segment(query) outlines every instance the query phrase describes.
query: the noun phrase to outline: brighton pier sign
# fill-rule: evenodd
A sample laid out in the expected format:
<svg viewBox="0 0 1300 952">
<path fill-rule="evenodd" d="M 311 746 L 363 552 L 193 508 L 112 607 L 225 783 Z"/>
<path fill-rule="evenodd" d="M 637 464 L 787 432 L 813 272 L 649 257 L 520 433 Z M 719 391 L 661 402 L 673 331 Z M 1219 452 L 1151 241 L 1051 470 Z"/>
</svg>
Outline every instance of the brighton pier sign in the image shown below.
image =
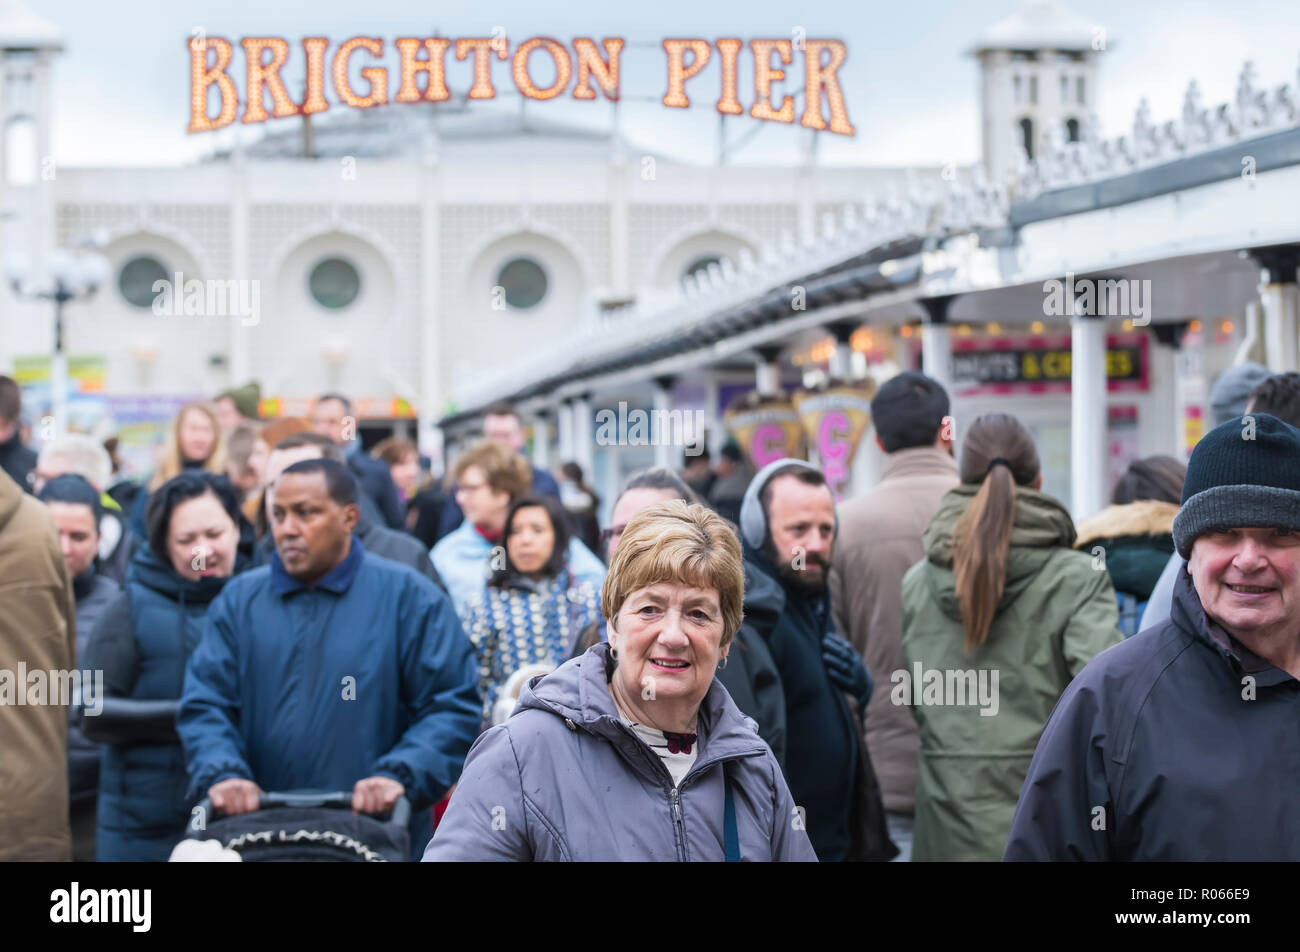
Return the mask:
<svg viewBox="0 0 1300 952">
<path fill-rule="evenodd" d="M 621 38 L 574 38 L 571 49 L 550 37 L 536 36 L 519 43 L 512 51 L 504 34 L 496 30 L 492 36 L 471 38 L 399 37 L 392 42 L 400 57 L 397 91 L 389 100 L 389 70 L 375 63 L 386 54 L 383 38 L 357 35 L 336 46 L 329 60 L 329 77 L 338 102 L 363 109 L 384 104 L 449 101 L 446 70 L 449 51 L 457 61 L 472 60 L 472 83 L 468 99 L 495 99 L 491 68 L 493 60 L 510 60 L 512 80 L 522 97 L 546 101 L 565 94 L 573 80 L 572 97 L 579 100 L 596 100 L 598 87 L 608 101 L 619 100 Z M 854 136 L 837 72 L 848 54 L 844 42 L 831 39 L 810 39 L 797 30 L 790 39 L 753 39 L 747 42 L 754 68 L 754 98 L 748 114 L 756 119 L 791 124 L 795 123 L 795 100 L 774 87 L 787 80 L 785 66 L 792 66 L 797 53 L 802 59 L 805 106 L 798 124 L 809 129 Z M 305 79 L 301 102 L 293 101 L 280 74 L 290 59 L 290 43 L 281 37 L 244 37 L 239 41 L 246 61 L 243 124 L 323 112 L 331 108 L 326 96 L 326 66 L 329 38 L 314 36 L 301 39 Z M 720 65 L 720 81 L 715 108 L 720 115 L 743 115 L 738 89 L 738 61 L 745 44 L 739 39 L 676 38 L 661 41 L 666 60 L 666 89 L 663 106 L 688 108 L 687 83 L 701 72 L 716 54 Z M 231 68 L 233 45 L 228 39 L 199 33 L 189 40 L 191 67 L 191 133 L 216 130 L 236 121 L 240 99 Z M 555 79 L 545 88 L 535 84 L 530 64 L 534 57 L 550 59 Z M 349 75 L 354 56 L 364 64 L 356 89 Z M 781 97 L 779 106 L 772 106 L 773 92 Z M 822 116 L 823 99 L 830 115 Z M 266 108 L 265 97 L 269 92 L 271 109 Z"/>
</svg>

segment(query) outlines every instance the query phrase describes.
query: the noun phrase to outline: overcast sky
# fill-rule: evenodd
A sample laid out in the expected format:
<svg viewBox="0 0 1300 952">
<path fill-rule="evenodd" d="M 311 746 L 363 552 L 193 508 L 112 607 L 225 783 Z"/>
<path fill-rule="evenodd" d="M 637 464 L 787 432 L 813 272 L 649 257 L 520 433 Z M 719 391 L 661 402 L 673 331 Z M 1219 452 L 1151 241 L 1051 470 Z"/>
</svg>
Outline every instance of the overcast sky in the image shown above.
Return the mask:
<svg viewBox="0 0 1300 952">
<path fill-rule="evenodd" d="M 29 6 L 64 30 L 66 49 L 56 65 L 54 147 L 57 163 L 72 166 L 188 163 L 216 146 L 298 120 L 189 136 L 189 36 L 196 27 L 236 43 L 231 72 L 244 96 L 244 57 L 237 40 L 246 36 L 283 36 L 291 42 L 286 77 L 292 97 L 300 95 L 303 35 L 330 37 L 326 63 L 342 40 L 361 33 L 384 38 L 389 67 L 397 61 L 391 40 L 402 35 L 484 36 L 503 26 L 512 48 L 528 37 L 547 34 L 569 45 L 575 36 L 622 36 L 630 43 L 656 44 L 666 37 L 783 38 L 800 26 L 810 38 L 842 38 L 849 49 L 841 77 L 855 138 L 823 133 L 819 146 L 822 161 L 859 164 L 967 163 L 978 157 L 977 64 L 965 51 L 986 28 L 1016 10 L 1019 0 L 855 0 L 751 0 L 745 3 L 661 0 L 597 4 L 574 0 L 545 9 L 539 3 L 507 0 L 421 4 L 398 0 L 339 3 L 250 0 L 131 0 L 124 4 L 71 0 L 28 0 Z M 1126 132 L 1140 97 L 1149 98 L 1154 121 L 1177 117 L 1188 80 L 1197 79 L 1208 106 L 1232 98 L 1243 60 L 1254 59 L 1262 85 L 1296 82 L 1300 53 L 1300 0 L 1143 0 L 1074 0 L 1067 9 L 1107 30 L 1108 48 L 1101 61 L 1099 114 L 1105 135 Z M 712 161 L 716 131 L 717 59 L 686 89 L 697 108 L 677 111 L 635 97 L 661 97 L 666 85 L 665 55 L 660 49 L 628 48 L 624 54 L 622 125 L 632 142 L 693 161 Z M 744 117 L 729 122 L 735 138 L 762 125 L 735 160 L 753 164 L 796 160 L 809 133 Z M 604 101 L 578 102 L 568 98 L 529 104 L 530 114 L 593 125 L 607 124 L 611 109 Z M 447 55 L 447 79 L 451 89 L 463 91 L 471 82 L 470 64 Z M 742 51 L 739 99 L 747 111 L 752 102 L 752 71 Z M 499 91 L 513 91 L 508 62 L 494 62 L 493 79 Z M 787 92 L 802 84 L 802 64 L 798 59 L 788 70 Z M 534 55 L 539 83 L 545 80 L 544 55 Z M 390 67 L 390 98 L 400 79 Z M 488 108 L 515 108 L 511 98 Z M 335 101 L 327 74 L 327 99 Z"/>
</svg>

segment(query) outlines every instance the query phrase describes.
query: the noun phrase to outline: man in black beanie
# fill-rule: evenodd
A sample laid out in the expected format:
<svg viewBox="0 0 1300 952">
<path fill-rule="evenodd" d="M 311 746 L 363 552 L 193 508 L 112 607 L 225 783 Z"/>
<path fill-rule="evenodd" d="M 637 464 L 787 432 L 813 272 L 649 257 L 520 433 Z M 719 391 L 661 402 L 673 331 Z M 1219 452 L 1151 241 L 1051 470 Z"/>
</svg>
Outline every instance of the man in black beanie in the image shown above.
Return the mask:
<svg viewBox="0 0 1300 952">
<path fill-rule="evenodd" d="M 1099 654 L 1067 688 L 1043 732 L 1020 797 L 1004 860 L 1300 861 L 1300 759 L 1300 547 L 1300 430 L 1261 412 L 1227 421 L 1208 433 L 1193 451 L 1173 532 L 1177 552 L 1189 561 L 1177 580 L 1169 620 Z"/>
</svg>

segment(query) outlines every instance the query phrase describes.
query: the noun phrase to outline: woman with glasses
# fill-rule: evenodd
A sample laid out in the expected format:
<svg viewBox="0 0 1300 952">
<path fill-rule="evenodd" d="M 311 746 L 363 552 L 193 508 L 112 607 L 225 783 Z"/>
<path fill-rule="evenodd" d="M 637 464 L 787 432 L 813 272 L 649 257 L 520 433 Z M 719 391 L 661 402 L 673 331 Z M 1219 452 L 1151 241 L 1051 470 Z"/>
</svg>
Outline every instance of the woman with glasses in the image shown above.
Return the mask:
<svg viewBox="0 0 1300 952">
<path fill-rule="evenodd" d="M 456 489 L 455 498 L 465 517 L 461 525 L 438 542 L 431 551 L 431 558 L 451 597 L 459 615 L 464 621 L 469 600 L 479 593 L 492 574 L 506 565 L 506 555 L 502 540 L 507 514 L 513 501 L 529 491 L 532 479 L 531 468 L 523 457 L 495 442 L 484 440 L 470 447 L 457 460 L 455 468 Z M 604 581 L 605 567 L 579 540 L 571 538 L 568 545 L 568 565 L 575 576 L 597 587 Z"/>
</svg>

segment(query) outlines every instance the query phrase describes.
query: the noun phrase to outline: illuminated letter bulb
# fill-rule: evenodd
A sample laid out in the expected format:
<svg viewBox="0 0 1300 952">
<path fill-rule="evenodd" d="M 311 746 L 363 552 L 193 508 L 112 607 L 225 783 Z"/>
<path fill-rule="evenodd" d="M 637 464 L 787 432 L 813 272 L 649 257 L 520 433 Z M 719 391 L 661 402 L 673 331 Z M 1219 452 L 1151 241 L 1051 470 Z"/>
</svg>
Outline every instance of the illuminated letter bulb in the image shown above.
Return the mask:
<svg viewBox="0 0 1300 952">
<path fill-rule="evenodd" d="M 369 67 L 361 69 L 361 76 L 370 82 L 371 91 L 367 97 L 358 97 L 351 89 L 348 78 L 348 64 L 351 55 L 359 46 L 377 58 L 383 55 L 383 43 L 382 39 L 357 36 L 346 41 L 336 52 L 333 63 L 333 78 L 336 92 L 343 103 L 358 108 L 365 108 L 387 102 L 386 71 L 383 67 Z"/>
<path fill-rule="evenodd" d="M 191 133 L 215 130 L 233 122 L 237 109 L 237 89 L 225 70 L 231 59 L 231 44 L 223 38 L 210 36 L 203 39 L 196 38 L 188 41 L 191 54 L 191 79 L 192 107 L 191 122 L 187 131 Z M 207 119 L 207 90 L 213 83 L 217 84 L 221 97 L 221 109 L 217 118 L 212 120 Z M 207 68 L 207 50 L 210 46 L 216 50 L 216 61 L 211 68 Z"/>
<path fill-rule="evenodd" d="M 528 98 L 538 100 L 546 100 L 556 97 L 567 88 L 572 69 L 567 49 L 555 40 L 545 37 L 535 37 L 526 41 L 518 47 L 513 59 L 513 76 L 515 84 L 522 94 Z M 556 77 L 554 82 L 549 88 L 542 90 L 535 86 L 528 73 L 528 58 L 531 52 L 539 47 L 544 48 L 551 56 L 556 66 Z"/>
<path fill-rule="evenodd" d="M 668 56 L 669 80 L 668 89 L 663 99 L 664 106 L 683 108 L 689 107 L 689 101 L 684 92 L 684 82 L 700 72 L 708 62 L 710 55 L 710 47 L 707 41 L 700 39 L 665 39 L 662 44 Z M 690 66 L 684 64 L 685 53 L 689 51 L 694 55 Z"/>
</svg>

